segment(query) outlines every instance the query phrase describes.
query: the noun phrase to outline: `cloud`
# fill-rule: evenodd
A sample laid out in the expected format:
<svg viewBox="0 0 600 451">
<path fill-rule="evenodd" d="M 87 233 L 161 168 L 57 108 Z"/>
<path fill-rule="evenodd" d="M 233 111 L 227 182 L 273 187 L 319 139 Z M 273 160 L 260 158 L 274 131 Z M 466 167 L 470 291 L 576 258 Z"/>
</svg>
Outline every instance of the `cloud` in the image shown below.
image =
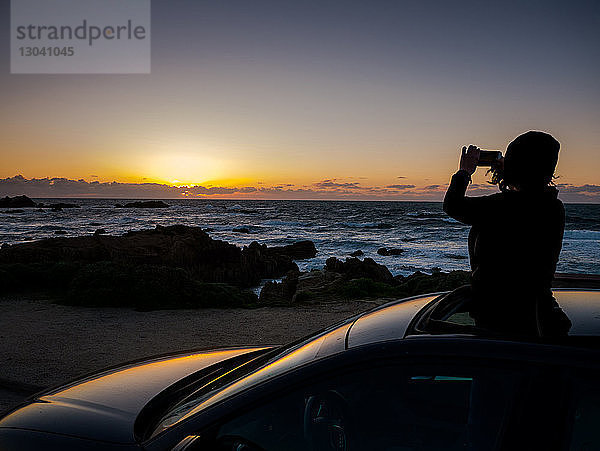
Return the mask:
<svg viewBox="0 0 600 451">
<path fill-rule="evenodd" d="M 592 184 L 586 184 L 577 186 L 570 184 L 556 184 L 559 191 L 559 198 L 565 202 L 576 203 L 600 203 L 600 185 Z"/>
<path fill-rule="evenodd" d="M 394 185 L 387 185 L 386 188 L 390 189 L 399 190 L 403 190 L 415 188 L 415 185 L 409 184 L 396 184 Z"/>
<path fill-rule="evenodd" d="M 558 184 L 557 187 L 560 191 L 560 192 L 577 194 L 584 193 L 593 194 L 600 193 L 600 185 L 587 184 L 580 186 L 575 186 L 571 184 Z"/>
<path fill-rule="evenodd" d="M 269 186 L 257 182 L 256 186 L 225 187 L 221 186 L 174 186 L 157 183 L 123 183 L 115 181 L 109 182 L 74 180 L 59 177 L 31 179 L 18 175 L 10 178 L 0 179 L 0 197 L 5 196 L 26 195 L 33 198 L 89 197 L 104 198 L 199 198 L 208 197 L 274 199 L 341 199 L 364 200 L 418 200 L 441 201 L 447 185 L 433 184 L 420 187 L 413 184 L 395 184 L 383 186 L 364 186 L 357 182 L 348 182 L 335 179 L 326 179 L 311 185 L 298 186 L 290 183 L 285 183 Z M 560 198 L 566 202 L 600 202 L 600 185 L 587 184 L 579 186 L 568 184 L 558 184 Z M 490 194 L 497 191 L 497 187 L 489 184 L 471 184 L 468 189 L 468 195 L 473 196 Z"/>
<path fill-rule="evenodd" d="M 353 190 L 360 189 L 365 189 L 357 182 L 349 182 L 341 183 L 335 182 L 335 180 L 328 179 L 318 182 L 313 185 L 319 189 L 335 189 L 333 190 L 342 189 L 349 189 Z"/>
</svg>

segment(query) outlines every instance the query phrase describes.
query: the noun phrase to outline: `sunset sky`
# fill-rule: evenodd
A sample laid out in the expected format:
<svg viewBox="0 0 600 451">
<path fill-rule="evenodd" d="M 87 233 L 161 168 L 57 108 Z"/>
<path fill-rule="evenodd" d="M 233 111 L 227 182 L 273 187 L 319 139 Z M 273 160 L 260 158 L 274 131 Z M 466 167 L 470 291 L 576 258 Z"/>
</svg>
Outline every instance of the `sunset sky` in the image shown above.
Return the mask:
<svg viewBox="0 0 600 451">
<path fill-rule="evenodd" d="M 60 193 L 49 188 L 48 194 L 145 197 L 176 196 L 186 190 L 169 186 L 201 185 L 187 191 L 190 196 L 281 198 L 440 199 L 452 173 L 457 169 L 460 146 L 472 143 L 484 148 L 504 150 L 511 139 L 529 129 L 550 131 L 562 144 L 558 173 L 563 201 L 600 201 L 600 1 L 449 2 L 373 0 L 365 1 L 156 0 L 152 2 L 152 67 L 150 75 L 11 75 L 9 64 L 9 0 L 0 0 L 0 28 L 4 42 L 0 47 L 0 179 L 22 175 L 24 179 L 67 178 Z M 15 194 L 14 186 L 24 187 L 22 179 L 1 180 L 0 195 Z M 474 183 L 485 184 L 483 170 Z M 107 181 L 122 190 L 111 192 Z M 156 183 L 145 191 L 139 184 Z"/>
</svg>

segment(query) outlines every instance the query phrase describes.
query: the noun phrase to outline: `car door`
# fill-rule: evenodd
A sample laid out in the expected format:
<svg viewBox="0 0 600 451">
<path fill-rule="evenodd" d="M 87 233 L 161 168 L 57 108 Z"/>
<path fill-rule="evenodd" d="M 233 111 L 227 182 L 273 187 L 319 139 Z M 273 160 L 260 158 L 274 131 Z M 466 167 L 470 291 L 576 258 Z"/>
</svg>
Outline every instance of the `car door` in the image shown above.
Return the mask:
<svg viewBox="0 0 600 451">
<path fill-rule="evenodd" d="M 599 427 L 600 411 L 600 372 L 592 370 L 576 369 L 571 369 L 568 371 L 569 389 L 569 406 L 568 413 L 565 419 L 567 436 L 565 450 L 574 451 L 583 451 L 596 450 L 600 449 L 600 431 Z"/>
<path fill-rule="evenodd" d="M 217 422 L 188 434 L 181 448 L 207 450 L 374 450 L 470 450 L 529 449 L 534 435 L 533 443 L 546 444 L 542 449 L 552 449 L 558 433 L 551 423 L 544 424 L 552 430 L 541 437 L 538 421 L 523 417 L 524 413 L 540 419 L 544 418 L 530 402 L 530 395 L 542 378 L 549 380 L 548 368 L 502 359 L 494 359 L 478 356 L 450 358 L 446 355 L 410 356 L 386 346 L 369 346 L 309 365 L 272 383 L 257 396 L 244 404 L 231 404 Z M 524 430 L 528 437 L 518 437 Z"/>
</svg>

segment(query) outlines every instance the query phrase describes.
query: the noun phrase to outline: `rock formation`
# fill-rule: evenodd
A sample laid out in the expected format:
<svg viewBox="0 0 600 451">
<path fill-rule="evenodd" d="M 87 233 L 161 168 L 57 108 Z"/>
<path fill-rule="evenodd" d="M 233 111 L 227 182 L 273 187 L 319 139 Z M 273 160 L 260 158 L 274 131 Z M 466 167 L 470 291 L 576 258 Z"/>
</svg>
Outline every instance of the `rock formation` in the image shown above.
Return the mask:
<svg viewBox="0 0 600 451">
<path fill-rule="evenodd" d="M 33 200 L 26 196 L 22 195 L 22 196 L 9 197 L 7 196 L 1 199 L 0 200 L 0 208 L 25 208 L 36 207 L 37 205 Z"/>
<path fill-rule="evenodd" d="M 377 254 L 383 256 L 395 256 L 399 255 L 403 253 L 403 249 L 395 248 L 390 248 L 382 247 L 377 250 Z"/>
<path fill-rule="evenodd" d="M 99 233 L 94 235 L 68 238 L 50 238 L 28 243 L 19 244 L 0 250 L 0 263 L 41 263 L 66 262 L 89 263 L 107 261 L 120 264 L 165 266 L 183 268 L 197 280 L 205 282 L 226 283 L 243 287 L 257 286 L 261 279 L 282 277 L 287 271 L 298 269 L 292 259 L 307 254 L 308 245 L 302 244 L 297 247 L 293 245 L 270 249 L 255 242 L 243 249 L 226 242 L 213 239 L 200 228 L 177 225 L 167 227 L 157 226 L 155 230 L 134 231 L 121 236 L 112 236 Z"/>
</svg>

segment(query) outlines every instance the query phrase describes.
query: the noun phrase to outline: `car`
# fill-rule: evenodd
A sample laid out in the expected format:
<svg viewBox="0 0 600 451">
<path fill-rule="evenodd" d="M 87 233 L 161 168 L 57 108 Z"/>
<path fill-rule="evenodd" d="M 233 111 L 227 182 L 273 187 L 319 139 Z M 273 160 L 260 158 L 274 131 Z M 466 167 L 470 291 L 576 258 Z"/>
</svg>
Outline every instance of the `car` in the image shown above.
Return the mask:
<svg viewBox="0 0 600 451">
<path fill-rule="evenodd" d="M 572 323 L 567 335 L 544 340 L 521 340 L 496 337 L 477 329 L 468 312 L 468 299 L 459 291 L 418 296 L 394 301 L 353 317 L 309 337 L 281 347 L 247 347 L 188 352 L 122 365 L 33 396 L 0 420 L 0 449 L 227 450 L 245 451 L 268 450 L 584 450 L 600 449 L 600 433 L 596 425 L 600 414 L 600 289 L 556 289 L 553 295 Z"/>
</svg>

